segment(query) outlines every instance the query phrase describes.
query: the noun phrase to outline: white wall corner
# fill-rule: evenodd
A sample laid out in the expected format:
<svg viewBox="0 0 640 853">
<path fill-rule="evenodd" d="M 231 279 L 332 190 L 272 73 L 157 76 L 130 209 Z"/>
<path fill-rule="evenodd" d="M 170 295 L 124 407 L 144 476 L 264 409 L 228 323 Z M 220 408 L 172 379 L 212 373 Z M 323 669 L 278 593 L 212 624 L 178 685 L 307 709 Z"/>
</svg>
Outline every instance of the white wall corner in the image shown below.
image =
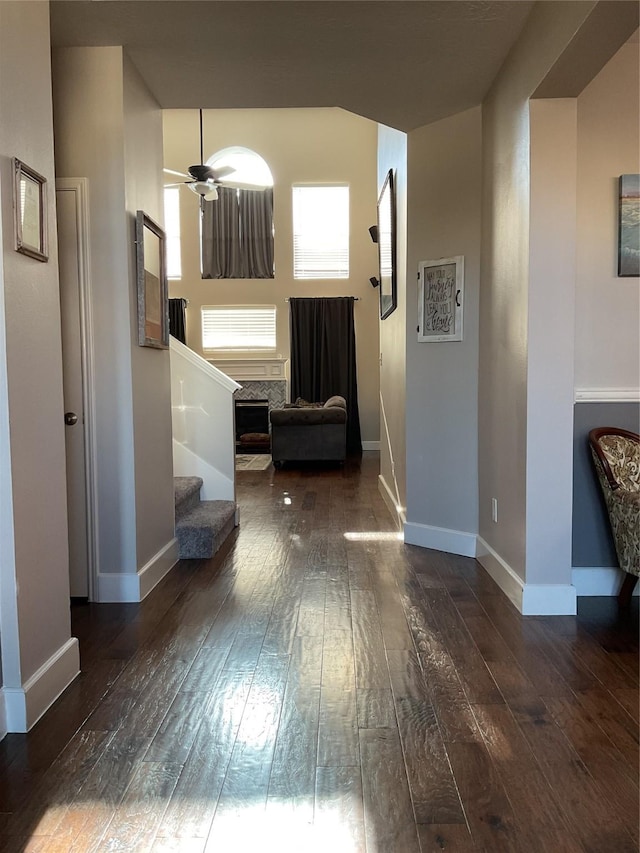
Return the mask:
<svg viewBox="0 0 640 853">
<path fill-rule="evenodd" d="M 575 587 L 570 584 L 526 584 L 500 555 L 480 537 L 478 537 L 477 558 L 483 567 L 522 615 L 575 615 L 577 611 L 577 597 Z"/>
<path fill-rule="evenodd" d="M 578 597 L 603 596 L 609 596 L 613 597 L 618 595 L 623 578 L 622 573 L 618 568 L 610 567 L 574 567 L 571 572 L 572 584 L 575 588 Z M 634 591 L 634 595 L 640 595 L 640 582 Z"/>
<path fill-rule="evenodd" d="M 362 451 L 380 451 L 380 441 L 366 441 L 362 440 Z"/>
<path fill-rule="evenodd" d="M 476 557 L 477 545 L 477 535 L 465 532 L 412 522 L 404 522 L 404 533 L 405 543 L 463 556 Z"/>
<path fill-rule="evenodd" d="M 179 560 L 177 539 L 173 538 L 159 551 L 136 573 L 99 573 L 98 578 L 98 594 L 96 600 L 100 603 L 135 603 L 143 600 Z"/>
<path fill-rule="evenodd" d="M 79 648 L 77 639 L 72 637 L 51 656 L 24 684 L 21 688 L 3 688 L 7 732 L 26 732 L 31 729 L 77 676 L 80 670 Z"/>
<path fill-rule="evenodd" d="M 178 540 L 174 537 L 155 555 L 138 572 L 139 580 L 139 600 L 144 599 L 151 591 L 173 567 L 179 561 L 178 550 Z"/>
<path fill-rule="evenodd" d="M 398 505 L 398 500 L 386 482 L 384 477 L 381 473 L 378 477 L 378 489 L 396 524 L 401 530 L 406 521 L 404 509 Z"/>
</svg>

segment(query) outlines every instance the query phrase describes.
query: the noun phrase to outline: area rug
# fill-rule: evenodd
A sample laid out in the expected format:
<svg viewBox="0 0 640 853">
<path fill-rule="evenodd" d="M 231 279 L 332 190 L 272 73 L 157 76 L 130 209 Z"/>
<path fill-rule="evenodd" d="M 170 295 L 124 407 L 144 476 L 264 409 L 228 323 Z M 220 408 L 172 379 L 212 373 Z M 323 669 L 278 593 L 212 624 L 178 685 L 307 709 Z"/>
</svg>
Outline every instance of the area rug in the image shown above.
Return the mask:
<svg viewBox="0 0 640 853">
<path fill-rule="evenodd" d="M 272 460 L 270 454 L 237 454 L 235 458 L 236 462 L 235 463 L 236 470 L 240 471 L 244 470 L 257 471 L 267 470 L 272 465 Z"/>
</svg>

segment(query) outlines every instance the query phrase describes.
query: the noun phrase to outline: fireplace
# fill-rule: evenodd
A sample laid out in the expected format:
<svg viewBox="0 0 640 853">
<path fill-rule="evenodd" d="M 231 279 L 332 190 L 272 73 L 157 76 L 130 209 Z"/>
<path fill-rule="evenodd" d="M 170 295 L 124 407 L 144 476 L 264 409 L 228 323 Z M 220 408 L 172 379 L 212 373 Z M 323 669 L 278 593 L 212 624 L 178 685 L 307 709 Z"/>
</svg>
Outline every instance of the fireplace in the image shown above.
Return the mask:
<svg viewBox="0 0 640 853">
<path fill-rule="evenodd" d="M 269 401 L 265 399 L 241 400 L 235 399 L 235 427 L 236 453 L 270 453 L 269 423 Z M 252 439 L 246 439 L 249 434 Z"/>
</svg>

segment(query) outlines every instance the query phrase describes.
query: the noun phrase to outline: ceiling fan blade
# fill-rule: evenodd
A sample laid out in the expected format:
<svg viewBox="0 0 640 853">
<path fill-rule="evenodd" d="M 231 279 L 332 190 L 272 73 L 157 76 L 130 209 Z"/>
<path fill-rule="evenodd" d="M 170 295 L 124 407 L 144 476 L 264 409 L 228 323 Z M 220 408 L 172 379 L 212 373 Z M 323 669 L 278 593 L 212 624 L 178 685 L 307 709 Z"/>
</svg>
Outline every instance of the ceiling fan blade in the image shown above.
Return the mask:
<svg viewBox="0 0 640 853">
<path fill-rule="evenodd" d="M 182 172 L 173 170 L 172 169 L 164 168 L 163 171 L 168 174 L 186 178 L 190 177 L 188 175 Z"/>
<path fill-rule="evenodd" d="M 188 167 L 188 170 L 191 180 L 200 181 L 216 180 L 216 173 L 212 168 L 205 164 L 195 164 Z"/>
<path fill-rule="evenodd" d="M 177 187 L 185 185 L 186 182 L 177 182 L 175 183 L 166 184 L 165 183 L 164 188 L 168 188 Z"/>
<path fill-rule="evenodd" d="M 212 176 L 215 180 L 219 180 L 224 178 L 236 172 L 237 171 L 234 167 L 230 166 L 223 166 L 219 168 L 215 168 L 211 167 Z"/>
</svg>

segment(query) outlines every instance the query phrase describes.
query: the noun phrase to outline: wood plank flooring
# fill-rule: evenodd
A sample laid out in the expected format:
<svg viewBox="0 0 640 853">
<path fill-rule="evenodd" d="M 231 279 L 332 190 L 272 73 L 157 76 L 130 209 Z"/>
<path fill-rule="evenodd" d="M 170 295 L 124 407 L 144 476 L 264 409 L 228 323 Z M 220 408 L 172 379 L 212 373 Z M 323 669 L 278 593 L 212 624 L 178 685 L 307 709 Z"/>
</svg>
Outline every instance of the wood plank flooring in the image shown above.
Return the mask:
<svg viewBox="0 0 640 853">
<path fill-rule="evenodd" d="M 613 599 L 583 599 L 578 617 L 522 618 L 474 560 L 402 545 L 377 490 L 378 454 L 365 453 L 362 460 L 334 469 L 310 468 L 238 473 L 241 526 L 214 560 L 181 562 L 141 605 L 74 605 L 73 632 L 80 640 L 82 673 L 29 735 L 8 735 L 0 744 L 0 849 L 6 853 L 120 851 L 372 853 L 507 853 L 631 853 L 638 850 L 638 604 L 621 613 Z"/>
</svg>

